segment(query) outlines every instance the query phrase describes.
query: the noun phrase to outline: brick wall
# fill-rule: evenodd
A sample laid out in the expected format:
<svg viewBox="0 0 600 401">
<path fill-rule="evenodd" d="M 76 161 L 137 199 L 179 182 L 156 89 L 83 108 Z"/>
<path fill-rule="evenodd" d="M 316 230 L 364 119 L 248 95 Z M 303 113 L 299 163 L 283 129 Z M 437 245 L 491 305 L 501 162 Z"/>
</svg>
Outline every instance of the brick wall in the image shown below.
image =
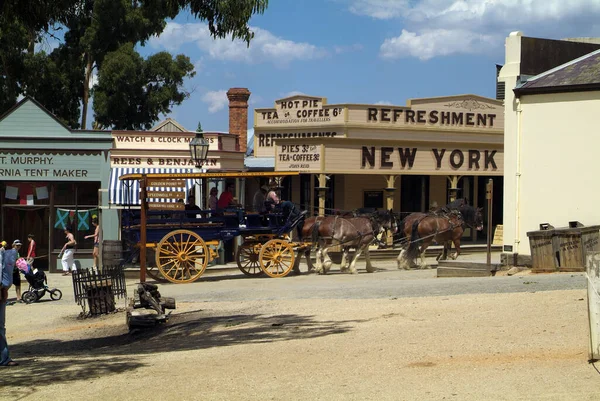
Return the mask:
<svg viewBox="0 0 600 401">
<path fill-rule="evenodd" d="M 231 88 L 227 93 L 229 101 L 229 133 L 239 135 L 239 150 L 245 153 L 247 148 L 248 111 L 248 102 L 251 92 L 246 88 Z"/>
</svg>

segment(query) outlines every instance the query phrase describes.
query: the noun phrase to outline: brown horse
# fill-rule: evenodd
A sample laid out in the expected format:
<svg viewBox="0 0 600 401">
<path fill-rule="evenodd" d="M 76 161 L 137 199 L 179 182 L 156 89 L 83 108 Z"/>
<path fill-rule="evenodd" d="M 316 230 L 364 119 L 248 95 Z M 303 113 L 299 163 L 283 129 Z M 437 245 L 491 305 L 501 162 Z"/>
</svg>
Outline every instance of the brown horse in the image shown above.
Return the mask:
<svg viewBox="0 0 600 401">
<path fill-rule="evenodd" d="M 426 249 L 435 241 L 437 243 L 445 243 L 452 240 L 456 248 L 456 253 L 454 259 L 460 254 L 460 241 L 463 231 L 463 221 L 461 213 L 456 210 L 453 210 L 445 213 L 440 212 L 436 213 L 414 213 L 405 218 L 402 225 L 402 229 L 405 237 L 410 239 L 407 248 L 402 250 L 397 259 L 398 268 L 408 269 L 415 266 L 414 261 L 419 255 L 421 258 L 421 268 L 427 268 L 424 257 Z"/>
<path fill-rule="evenodd" d="M 319 216 L 306 219 L 302 231 L 302 240 L 311 242 L 317 247 L 316 256 L 316 272 L 320 274 L 326 274 L 333 263 L 328 254 L 328 248 L 340 244 L 343 250 L 342 265 L 342 271 L 346 270 L 344 260 L 347 260 L 349 247 L 355 247 L 356 251 L 350 263 L 349 269 L 351 273 L 356 274 L 356 260 L 365 251 L 367 273 L 377 270 L 372 266 L 368 247 L 382 230 L 390 230 L 395 233 L 396 227 L 396 221 L 392 211 L 388 212 L 379 212 L 366 216 L 349 217 L 335 216 Z M 310 272 L 313 267 L 310 258 L 310 249 L 306 249 L 305 253 Z"/>
</svg>

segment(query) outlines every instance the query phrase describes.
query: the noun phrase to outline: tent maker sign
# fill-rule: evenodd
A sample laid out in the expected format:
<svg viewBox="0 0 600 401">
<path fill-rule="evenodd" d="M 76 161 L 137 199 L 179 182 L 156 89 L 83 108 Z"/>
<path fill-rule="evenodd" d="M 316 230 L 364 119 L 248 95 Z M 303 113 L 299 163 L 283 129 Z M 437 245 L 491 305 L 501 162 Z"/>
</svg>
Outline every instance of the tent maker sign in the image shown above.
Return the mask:
<svg viewBox="0 0 600 401">
<path fill-rule="evenodd" d="M 88 155 L 68 155 L 46 154 L 23 155 L 13 154 L 0 154 L 0 179 L 20 179 L 35 178 L 68 180 L 82 180 L 86 181 L 95 180 L 100 180 L 100 164 L 97 160 L 98 156 Z"/>
</svg>

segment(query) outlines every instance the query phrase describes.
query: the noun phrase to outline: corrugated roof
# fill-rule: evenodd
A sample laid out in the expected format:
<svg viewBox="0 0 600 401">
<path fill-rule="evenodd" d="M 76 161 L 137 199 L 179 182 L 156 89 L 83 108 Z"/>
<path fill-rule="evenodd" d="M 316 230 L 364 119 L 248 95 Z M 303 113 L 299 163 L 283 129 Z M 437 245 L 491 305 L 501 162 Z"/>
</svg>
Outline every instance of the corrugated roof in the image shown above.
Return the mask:
<svg viewBox="0 0 600 401">
<path fill-rule="evenodd" d="M 266 158 L 246 157 L 244 161 L 245 167 L 251 171 L 264 170 L 274 170 L 275 160 L 274 158 Z"/>
<path fill-rule="evenodd" d="M 600 90 L 600 50 L 598 50 L 530 78 L 515 89 L 515 92 L 524 94 L 545 92 L 546 93 L 563 91 L 567 90 L 571 91 L 579 89 L 591 89 L 597 85 Z"/>
</svg>

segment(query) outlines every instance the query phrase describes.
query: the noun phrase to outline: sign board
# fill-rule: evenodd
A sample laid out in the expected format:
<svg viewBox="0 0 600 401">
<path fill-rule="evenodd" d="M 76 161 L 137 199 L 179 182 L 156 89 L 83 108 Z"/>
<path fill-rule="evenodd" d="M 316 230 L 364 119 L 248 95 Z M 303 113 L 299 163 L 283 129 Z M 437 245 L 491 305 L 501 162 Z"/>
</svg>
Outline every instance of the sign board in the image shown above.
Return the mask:
<svg viewBox="0 0 600 401">
<path fill-rule="evenodd" d="M 168 199 L 185 199 L 185 192 L 181 191 L 148 191 L 147 193 L 147 197 L 153 199 L 159 198 Z"/>
<path fill-rule="evenodd" d="M 185 210 L 185 206 L 183 203 L 179 202 L 168 203 L 166 202 L 149 202 L 147 203 L 149 211 L 150 210 Z"/>
<path fill-rule="evenodd" d="M 316 171 L 320 170 L 321 164 L 321 146 L 316 144 L 306 145 L 294 144 L 296 145 L 285 145 L 276 147 L 276 170 L 291 171 Z"/>
<path fill-rule="evenodd" d="M 100 152 L 96 154 L 77 154 L 77 152 L 70 152 L 66 151 L 61 153 L 55 152 L 33 152 L 25 154 L 15 153 L 6 153 L 0 152 L 0 180 L 33 181 L 101 181 L 104 165 L 104 159 Z"/>
<path fill-rule="evenodd" d="M 383 208 L 384 200 L 383 191 L 379 190 L 378 191 L 370 190 L 365 190 L 363 194 L 363 207 L 368 208 Z"/>
<path fill-rule="evenodd" d="M 147 187 L 158 187 L 179 188 L 185 188 L 185 180 L 181 179 L 148 179 L 147 182 Z"/>
</svg>

